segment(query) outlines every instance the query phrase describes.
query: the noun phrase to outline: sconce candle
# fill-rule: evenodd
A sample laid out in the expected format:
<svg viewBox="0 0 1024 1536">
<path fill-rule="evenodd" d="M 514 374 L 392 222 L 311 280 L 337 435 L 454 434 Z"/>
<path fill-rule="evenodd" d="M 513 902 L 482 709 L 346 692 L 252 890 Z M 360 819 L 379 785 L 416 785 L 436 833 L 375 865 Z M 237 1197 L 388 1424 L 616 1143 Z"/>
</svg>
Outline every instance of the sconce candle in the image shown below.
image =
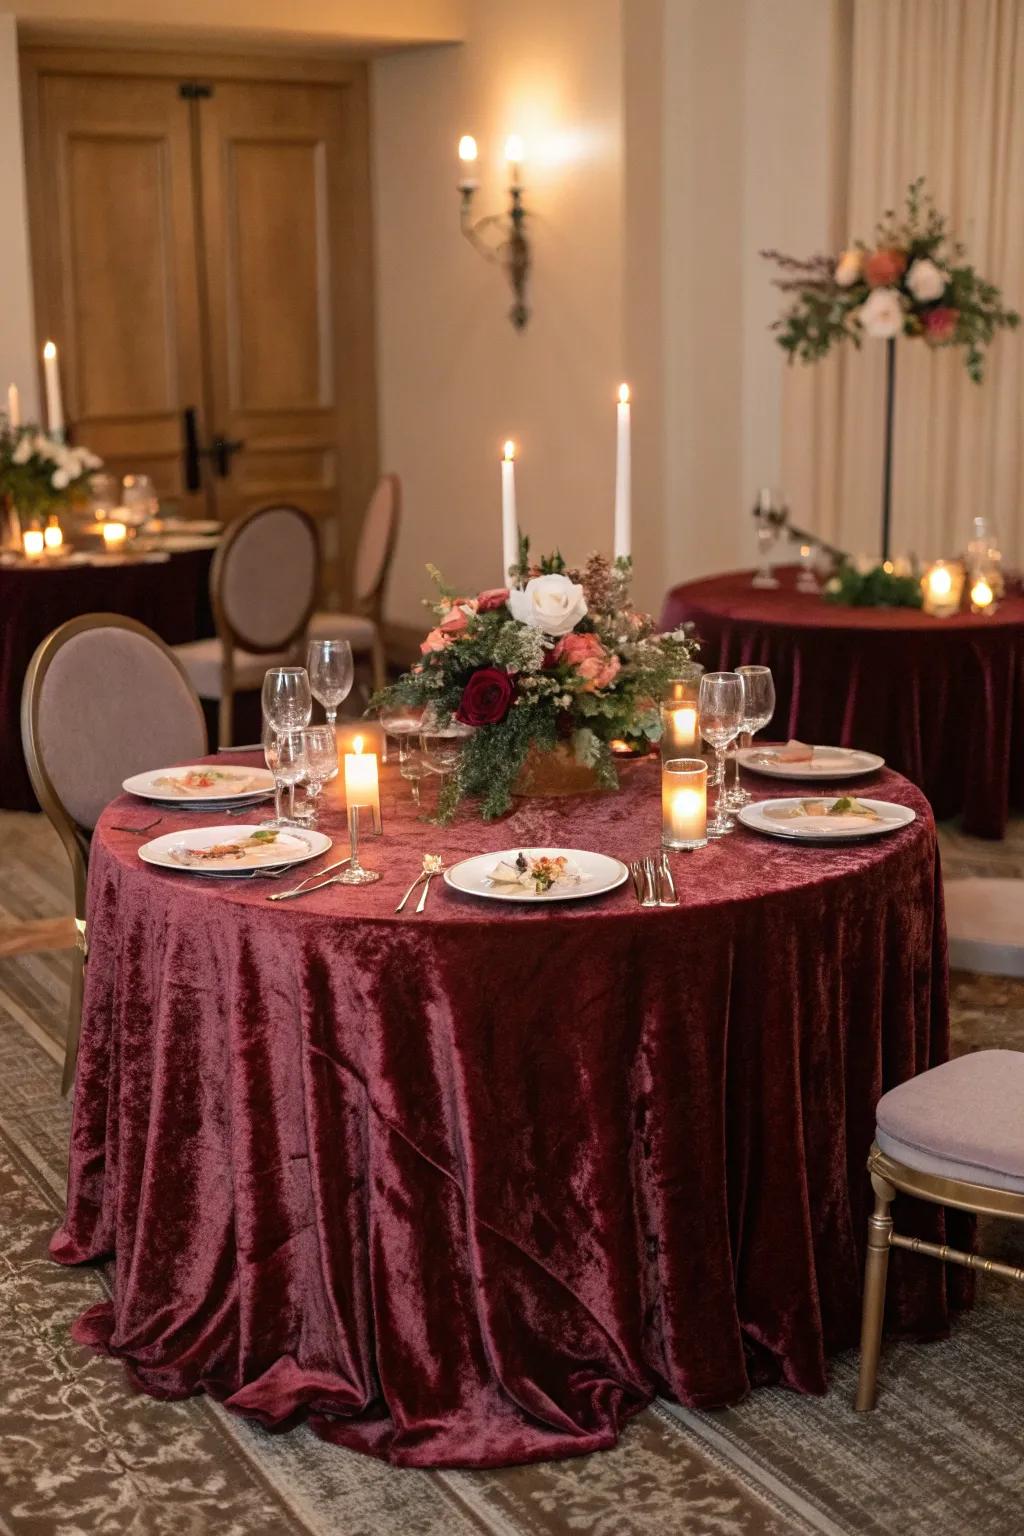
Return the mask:
<svg viewBox="0 0 1024 1536">
<path fill-rule="evenodd" d="M 510 134 L 506 140 L 505 147 L 505 158 L 508 166 L 510 187 L 517 188 L 520 184 L 520 167 L 525 157 L 524 145 L 521 136 L 517 134 Z"/>
<path fill-rule="evenodd" d="M 991 613 L 995 611 L 996 604 L 992 587 L 984 576 L 979 576 L 970 590 L 971 607 L 972 613 Z"/>
<path fill-rule="evenodd" d="M 43 347 L 44 376 L 47 410 L 47 424 L 50 435 L 57 438 L 62 438 L 64 433 L 64 420 L 58 358 L 56 345 L 52 340 L 48 340 Z"/>
<path fill-rule="evenodd" d="M 471 191 L 476 189 L 479 183 L 472 174 L 475 169 L 478 153 L 475 138 L 471 135 L 464 135 L 459 139 L 458 154 L 462 170 L 462 175 L 458 184 L 461 191 Z"/>
<path fill-rule="evenodd" d="M 504 586 L 509 579 L 509 570 L 518 564 L 519 544 L 514 464 L 515 444 L 510 440 L 505 442 L 501 464 L 502 528 L 503 552 L 503 571 L 500 585 Z"/>
<path fill-rule="evenodd" d="M 127 529 L 124 523 L 116 521 L 105 521 L 102 525 L 102 534 L 106 548 L 110 550 L 119 550 L 125 542 L 127 534 Z"/>
<path fill-rule="evenodd" d="M 617 409 L 617 439 L 613 550 L 615 558 L 628 558 L 631 553 L 631 412 L 629 387 L 623 383 L 619 390 Z"/>
<path fill-rule="evenodd" d="M 43 531 L 44 544 L 49 553 L 56 553 L 61 550 L 63 543 L 63 533 L 59 522 L 56 516 L 51 516 L 46 527 Z"/>
<path fill-rule="evenodd" d="M 666 760 L 662 766 L 662 844 L 669 849 L 690 850 L 707 845 L 707 764 L 699 759 L 679 758 Z"/>
<path fill-rule="evenodd" d="M 959 611 L 964 579 L 963 568 L 940 559 L 934 562 L 927 570 L 922 578 L 923 600 L 924 611 L 934 617 L 950 617 Z"/>
<path fill-rule="evenodd" d="M 39 529 L 29 529 L 24 532 L 22 537 L 23 551 L 26 558 L 30 560 L 37 559 L 43 555 L 45 548 L 45 544 L 43 531 Z"/>
</svg>

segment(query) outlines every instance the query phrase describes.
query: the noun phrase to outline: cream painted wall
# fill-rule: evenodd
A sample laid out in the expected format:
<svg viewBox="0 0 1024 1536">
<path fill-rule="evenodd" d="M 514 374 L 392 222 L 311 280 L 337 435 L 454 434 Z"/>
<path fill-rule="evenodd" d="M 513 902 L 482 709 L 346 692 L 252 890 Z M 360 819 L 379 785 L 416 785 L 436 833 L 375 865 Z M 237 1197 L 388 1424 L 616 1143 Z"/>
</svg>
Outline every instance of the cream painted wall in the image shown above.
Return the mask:
<svg viewBox="0 0 1024 1536">
<path fill-rule="evenodd" d="M 0 243 L 0 404 L 5 407 L 7 383 L 16 382 L 21 392 L 23 412 L 28 418 L 37 414 L 37 376 L 34 349 L 34 335 L 20 107 L 20 91 L 16 24 L 13 17 L 0 14 L 0 205 L 3 209 L 3 237 Z"/>
<path fill-rule="evenodd" d="M 539 550 L 559 545 L 568 558 L 611 544 L 615 390 L 623 375 L 623 244 L 622 85 L 619 0 L 470 0 L 464 48 L 382 57 L 373 66 L 374 131 L 382 465 L 403 475 L 405 511 L 388 617 L 417 625 L 428 586 L 424 565 L 433 560 L 455 586 L 473 590 L 500 582 L 499 462 L 501 442 L 511 435 L 519 445 L 518 493 L 521 523 Z M 502 272 L 484 261 L 459 233 L 456 145 L 461 132 L 473 132 L 481 148 L 479 211 L 498 211 L 506 197 L 501 148 L 511 130 L 524 134 L 529 158 L 523 171 L 535 256 L 528 329 L 516 334 L 506 317 L 511 295 Z"/>
</svg>

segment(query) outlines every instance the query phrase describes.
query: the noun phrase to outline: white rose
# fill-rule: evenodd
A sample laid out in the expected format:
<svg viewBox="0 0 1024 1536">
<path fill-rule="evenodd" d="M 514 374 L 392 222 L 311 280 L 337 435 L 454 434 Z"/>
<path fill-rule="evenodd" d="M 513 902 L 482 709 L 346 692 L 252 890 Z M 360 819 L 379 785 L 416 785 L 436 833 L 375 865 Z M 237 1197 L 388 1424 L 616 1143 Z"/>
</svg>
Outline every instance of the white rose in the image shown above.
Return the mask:
<svg viewBox="0 0 1024 1536">
<path fill-rule="evenodd" d="M 902 333 L 904 320 L 903 307 L 898 293 L 890 288 L 878 288 L 873 290 L 865 302 L 857 311 L 859 322 L 867 335 L 875 339 L 891 339 Z"/>
<path fill-rule="evenodd" d="M 58 468 L 51 474 L 51 484 L 54 489 L 61 490 L 67 488 L 71 478 L 67 470 L 62 468 Z"/>
<path fill-rule="evenodd" d="M 839 287 L 850 287 L 860 278 L 863 266 L 863 253 L 858 249 L 852 248 L 843 252 L 837 264 L 835 272 L 835 281 Z"/>
<path fill-rule="evenodd" d="M 511 589 L 508 601 L 509 608 L 517 621 L 550 636 L 561 636 L 569 633 L 588 612 L 582 587 L 560 573 L 532 578 L 523 589 Z"/>
<path fill-rule="evenodd" d="M 936 264 L 928 258 L 918 258 L 911 266 L 905 283 L 915 299 L 921 303 L 933 302 L 939 299 L 945 291 L 947 280 L 946 276 Z"/>
<path fill-rule="evenodd" d="M 33 454 L 33 444 L 30 436 L 24 435 L 19 440 L 12 454 L 12 460 L 15 464 L 22 465 L 26 464 Z"/>
</svg>

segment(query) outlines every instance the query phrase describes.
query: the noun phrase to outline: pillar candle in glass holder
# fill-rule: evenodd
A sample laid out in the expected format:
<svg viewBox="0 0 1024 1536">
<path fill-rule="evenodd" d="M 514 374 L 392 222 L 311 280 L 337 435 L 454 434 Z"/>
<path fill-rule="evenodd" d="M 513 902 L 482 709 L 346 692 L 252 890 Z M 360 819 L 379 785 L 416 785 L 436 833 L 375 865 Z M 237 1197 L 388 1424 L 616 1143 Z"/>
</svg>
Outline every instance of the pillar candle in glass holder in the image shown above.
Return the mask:
<svg viewBox="0 0 1024 1536">
<path fill-rule="evenodd" d="M 344 779 L 346 803 L 349 810 L 367 808 L 370 813 L 374 831 L 381 831 L 381 821 L 378 764 L 378 757 L 374 752 L 364 752 L 364 737 L 356 734 L 351 743 L 351 750 L 344 754 Z"/>
<path fill-rule="evenodd" d="M 45 547 L 49 553 L 54 554 L 61 552 L 63 544 L 63 533 L 59 521 L 56 516 L 51 516 L 43 533 Z"/>
<path fill-rule="evenodd" d="M 971 612 L 978 614 L 992 614 L 997 606 L 993 587 L 983 574 L 977 576 L 970 590 Z"/>
<path fill-rule="evenodd" d="M 927 568 L 922 579 L 923 607 L 925 612 L 936 617 L 950 617 L 959 611 L 964 579 L 963 568 L 958 564 L 939 559 Z"/>
<path fill-rule="evenodd" d="M 44 554 L 45 548 L 44 535 L 42 529 L 29 529 L 24 531 L 22 538 L 23 551 L 26 558 L 30 560 L 36 560 Z"/>
<path fill-rule="evenodd" d="M 119 551 L 123 548 L 127 534 L 127 529 L 124 523 L 117 521 L 104 521 L 102 525 L 102 534 L 106 549 L 113 551 Z"/>
<path fill-rule="evenodd" d="M 705 846 L 707 841 L 707 765 L 703 760 L 694 758 L 666 759 L 662 765 L 662 843 L 667 849 L 690 850 Z"/>
</svg>

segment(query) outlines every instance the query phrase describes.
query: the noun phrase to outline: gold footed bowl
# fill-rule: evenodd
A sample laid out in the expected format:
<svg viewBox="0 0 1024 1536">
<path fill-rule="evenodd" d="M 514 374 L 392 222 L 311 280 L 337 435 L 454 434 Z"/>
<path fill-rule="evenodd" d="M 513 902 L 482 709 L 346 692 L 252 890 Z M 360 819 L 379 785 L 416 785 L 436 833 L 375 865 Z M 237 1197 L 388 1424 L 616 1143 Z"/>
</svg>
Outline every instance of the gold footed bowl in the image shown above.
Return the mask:
<svg viewBox="0 0 1024 1536">
<path fill-rule="evenodd" d="M 600 792 L 603 787 L 599 782 L 594 769 L 578 762 L 570 743 L 560 743 L 552 749 L 542 749 L 532 745 L 513 787 L 513 794 L 526 797 L 565 797 Z"/>
</svg>

